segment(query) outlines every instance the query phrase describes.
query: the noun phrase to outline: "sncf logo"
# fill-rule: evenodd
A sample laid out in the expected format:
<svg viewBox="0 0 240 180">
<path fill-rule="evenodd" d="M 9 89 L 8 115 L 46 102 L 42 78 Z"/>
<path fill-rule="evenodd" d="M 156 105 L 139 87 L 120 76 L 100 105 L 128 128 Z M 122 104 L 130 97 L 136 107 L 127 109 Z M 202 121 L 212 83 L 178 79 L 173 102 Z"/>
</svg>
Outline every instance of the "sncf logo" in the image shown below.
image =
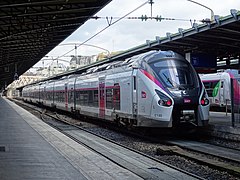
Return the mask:
<svg viewBox="0 0 240 180">
<path fill-rule="evenodd" d="M 186 99 L 185 97 L 184 102 L 185 103 L 191 103 L 191 99 Z"/>
</svg>

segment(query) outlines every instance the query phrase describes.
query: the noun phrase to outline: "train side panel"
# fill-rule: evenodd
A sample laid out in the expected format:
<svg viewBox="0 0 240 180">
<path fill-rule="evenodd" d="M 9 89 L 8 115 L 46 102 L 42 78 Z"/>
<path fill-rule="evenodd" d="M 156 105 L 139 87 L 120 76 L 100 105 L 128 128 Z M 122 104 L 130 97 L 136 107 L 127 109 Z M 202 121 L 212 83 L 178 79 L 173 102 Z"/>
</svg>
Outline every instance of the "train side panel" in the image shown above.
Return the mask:
<svg viewBox="0 0 240 180">
<path fill-rule="evenodd" d="M 138 126 L 157 127 L 171 127 L 172 125 L 172 116 L 173 104 L 169 107 L 159 105 L 158 103 L 160 99 L 155 90 L 157 90 L 163 93 L 165 93 L 153 80 L 147 72 L 143 70 L 138 70 L 137 81 L 138 112 Z"/>
<path fill-rule="evenodd" d="M 208 74 L 201 76 L 201 80 L 202 80 L 205 87 L 207 91 L 211 106 L 216 106 L 223 107 L 227 105 L 230 106 L 230 102 L 231 98 L 230 94 L 231 92 L 230 87 L 231 89 L 230 81 L 230 77 L 228 73 L 216 73 L 214 74 Z"/>
<path fill-rule="evenodd" d="M 99 102 L 98 83 L 98 74 L 93 74 L 89 75 L 86 75 L 78 77 L 77 77 L 75 85 L 75 99 L 76 112 L 83 115 L 86 115 L 94 117 L 98 117 L 99 108 L 98 107 Z"/>
<path fill-rule="evenodd" d="M 39 84 L 37 84 L 33 85 L 32 89 L 33 87 L 32 92 L 32 98 L 31 98 L 33 103 L 38 103 L 39 101 Z"/>
<path fill-rule="evenodd" d="M 43 82 L 39 84 L 39 103 L 42 104 L 46 104 L 46 82 Z"/>
<path fill-rule="evenodd" d="M 52 81 L 48 81 L 46 82 L 45 93 L 46 101 L 43 102 L 46 104 L 42 104 L 49 107 L 54 107 L 54 83 L 56 82 Z"/>
<path fill-rule="evenodd" d="M 127 72 L 124 71 L 112 72 L 112 70 L 108 70 L 107 72 L 102 72 L 83 76 L 76 79 L 75 89 L 76 99 L 76 111 L 82 114 L 94 117 L 104 118 L 104 119 L 113 121 L 117 118 L 122 118 L 131 119 L 133 118 L 132 109 L 132 72 L 130 68 Z"/>
<path fill-rule="evenodd" d="M 106 103 L 106 107 L 105 116 L 110 120 L 115 120 L 117 114 L 117 117 L 122 118 L 131 119 L 133 118 L 132 107 L 132 71 L 133 70 L 129 69 L 125 71 L 120 72 L 116 73 L 108 73 L 108 74 L 105 79 Z"/>
<path fill-rule="evenodd" d="M 191 65 L 181 56 L 171 51 L 164 52 L 158 51 L 150 52 L 118 62 L 110 63 L 101 66 L 88 69 L 81 74 L 74 77 L 67 77 L 56 80 L 51 80 L 35 86 L 31 85 L 23 89 L 24 98 L 30 101 L 37 100 L 37 92 L 40 97 L 39 102 L 47 106 L 56 108 L 71 112 L 117 122 L 126 126 L 157 127 L 170 127 L 177 126 L 181 123 L 190 123 L 199 126 L 207 124 L 209 115 L 209 101 L 204 88 L 200 82 L 199 78 Z"/>
<path fill-rule="evenodd" d="M 29 95 L 30 91 L 30 86 L 27 86 L 23 88 L 22 93 L 22 99 L 25 101 L 29 102 L 30 98 L 30 93 Z"/>
<path fill-rule="evenodd" d="M 74 113 L 76 108 L 75 103 L 75 85 L 76 77 L 70 77 L 68 80 L 67 89 L 68 97 L 67 95 L 68 99 L 68 110 L 69 112 L 73 112 Z"/>
<path fill-rule="evenodd" d="M 68 107 L 67 92 L 67 81 L 66 79 L 62 79 L 60 80 L 55 82 L 54 85 L 54 103 L 53 103 L 56 108 L 61 110 L 68 111 Z"/>
</svg>

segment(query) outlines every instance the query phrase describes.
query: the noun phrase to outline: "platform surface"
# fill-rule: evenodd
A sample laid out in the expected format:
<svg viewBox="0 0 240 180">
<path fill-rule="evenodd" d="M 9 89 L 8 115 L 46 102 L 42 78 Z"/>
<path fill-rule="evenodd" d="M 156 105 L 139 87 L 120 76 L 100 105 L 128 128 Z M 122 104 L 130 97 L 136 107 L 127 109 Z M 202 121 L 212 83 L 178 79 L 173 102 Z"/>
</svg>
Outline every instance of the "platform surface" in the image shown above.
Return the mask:
<svg viewBox="0 0 240 180">
<path fill-rule="evenodd" d="M 222 112 L 218 112 L 210 111 L 209 122 L 209 124 L 213 131 L 219 131 L 233 134 L 239 137 L 238 139 L 240 139 L 240 124 L 239 114 L 237 113 L 234 114 L 235 118 L 234 127 L 233 124 L 231 114 L 231 113 Z"/>
<path fill-rule="evenodd" d="M 9 179 L 30 179 L 34 180 L 41 179 L 67 179 L 71 180 L 98 179 L 140 179 L 139 177 L 123 168 L 118 166 L 110 161 L 80 145 L 38 119 L 34 116 L 7 99 L 1 97 L 0 100 L 0 180 Z"/>
<path fill-rule="evenodd" d="M 0 180 L 9 179 L 30 179 L 34 180 L 41 179 L 72 179 L 76 180 L 93 179 L 101 180 L 112 179 L 116 180 L 119 179 L 141 179 L 141 178 L 96 153 L 77 143 L 40 120 L 36 117 L 7 99 L 0 97 Z M 239 133 L 239 130 L 231 127 L 230 114 L 227 115 L 223 113 L 210 113 L 210 125 L 217 129 L 220 127 L 223 131 L 229 131 Z"/>
</svg>

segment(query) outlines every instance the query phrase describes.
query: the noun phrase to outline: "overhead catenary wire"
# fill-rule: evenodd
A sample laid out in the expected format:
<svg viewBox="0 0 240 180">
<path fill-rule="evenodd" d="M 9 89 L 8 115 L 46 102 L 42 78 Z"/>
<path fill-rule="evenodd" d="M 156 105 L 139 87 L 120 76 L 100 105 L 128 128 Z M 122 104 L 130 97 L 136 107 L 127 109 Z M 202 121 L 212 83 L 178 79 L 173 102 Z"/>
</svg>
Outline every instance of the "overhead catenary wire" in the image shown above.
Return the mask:
<svg viewBox="0 0 240 180">
<path fill-rule="evenodd" d="M 147 15 L 144 15 L 140 16 L 130 17 L 126 17 L 123 19 L 132 20 L 140 20 L 144 21 L 151 20 L 155 20 L 161 22 L 163 20 L 181 21 L 188 21 L 203 22 L 207 22 L 207 20 L 197 20 L 193 19 L 195 20 L 189 19 L 174 18 L 168 17 L 157 16 L 155 17 L 148 17 Z M 121 17 L 108 17 L 108 16 L 106 17 L 94 16 L 90 18 L 95 19 L 107 19 L 108 22 L 109 20 L 110 19 L 118 19 Z"/>
<path fill-rule="evenodd" d="M 117 19 L 116 21 L 112 22 L 112 20 L 110 21 L 108 21 L 108 26 L 107 26 L 92 36 L 83 42 L 76 46 L 77 47 L 79 47 L 83 45 L 98 35 L 107 29 L 111 26 L 115 24 L 121 20 L 125 18 L 130 15 L 130 14 L 134 12 L 145 5 L 149 3 L 149 0 L 145 2 L 139 6 L 123 16 Z M 60 58 L 75 50 L 75 47 L 72 49 L 60 56 L 58 57 Z M 58 59 L 56 58 L 57 59 L 52 59 L 54 60 Z"/>
<path fill-rule="evenodd" d="M 152 15 L 152 8 L 151 6 L 151 17 L 146 16 L 148 15 L 143 15 L 139 17 L 128 17 L 129 15 L 145 5 L 149 3 L 152 5 L 154 1 L 148 0 L 128 13 L 121 17 L 108 17 L 93 16 L 89 18 L 92 19 L 106 19 L 108 24 L 108 26 L 107 26 L 89 38 L 65 53 L 59 56 L 59 58 L 60 58 L 66 55 L 75 50 L 76 50 L 76 48 L 81 46 L 83 45 L 101 33 L 107 29 L 111 26 L 115 24 L 121 20 L 125 19 L 132 20 L 139 20 L 139 19 L 143 21 L 150 20 L 155 20 L 161 22 L 162 20 L 175 21 L 189 21 L 192 26 L 194 21 L 194 23 L 196 22 L 209 23 L 208 19 L 198 20 L 174 18 L 158 16 L 154 17 Z M 57 58 L 56 58 L 52 60 L 57 60 Z M 115 19 L 116 19 L 116 21 L 112 21 Z"/>
</svg>

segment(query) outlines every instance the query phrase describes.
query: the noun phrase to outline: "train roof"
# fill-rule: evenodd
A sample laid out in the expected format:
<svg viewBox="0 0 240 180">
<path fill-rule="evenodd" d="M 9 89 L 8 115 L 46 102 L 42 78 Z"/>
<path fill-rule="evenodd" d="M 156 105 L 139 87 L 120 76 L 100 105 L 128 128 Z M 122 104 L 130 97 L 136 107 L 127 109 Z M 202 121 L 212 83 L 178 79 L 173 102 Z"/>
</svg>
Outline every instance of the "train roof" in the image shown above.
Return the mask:
<svg viewBox="0 0 240 180">
<path fill-rule="evenodd" d="M 202 80 L 213 79 L 220 79 L 220 78 L 225 76 L 225 77 L 229 76 L 227 77 L 231 78 L 229 77 L 240 78 L 240 74 L 239 70 L 233 69 L 226 69 L 228 70 L 224 70 L 220 72 L 215 73 L 205 74 L 200 75 L 200 77 Z"/>
<path fill-rule="evenodd" d="M 92 66 L 82 67 L 79 71 L 78 73 L 74 72 L 73 73 L 73 74 L 62 76 L 57 77 L 59 78 L 48 78 L 44 80 L 38 82 L 34 82 L 33 84 L 37 84 L 45 82 L 53 82 L 58 79 L 63 79 L 77 76 L 77 74 L 80 75 L 80 76 L 83 75 L 94 73 L 106 70 L 125 66 L 138 68 L 140 67 L 140 63 L 141 61 L 145 61 L 147 63 L 151 63 L 157 60 L 162 59 L 162 60 L 172 58 L 170 59 L 186 60 L 181 55 L 177 53 L 172 51 L 167 51 L 153 50 L 148 52 L 139 54 L 126 59 L 115 61 L 113 61 L 108 63 Z M 21 88 L 25 87 L 23 86 L 24 87 L 19 87 Z"/>
<path fill-rule="evenodd" d="M 181 55 L 173 51 L 169 51 L 171 50 L 167 51 L 152 51 L 145 53 L 140 54 L 132 57 L 128 59 L 137 59 L 141 61 L 142 60 L 146 61 L 147 63 L 151 63 L 157 60 L 162 60 L 171 58 L 172 59 L 184 60 L 185 62 L 185 58 Z"/>
</svg>

